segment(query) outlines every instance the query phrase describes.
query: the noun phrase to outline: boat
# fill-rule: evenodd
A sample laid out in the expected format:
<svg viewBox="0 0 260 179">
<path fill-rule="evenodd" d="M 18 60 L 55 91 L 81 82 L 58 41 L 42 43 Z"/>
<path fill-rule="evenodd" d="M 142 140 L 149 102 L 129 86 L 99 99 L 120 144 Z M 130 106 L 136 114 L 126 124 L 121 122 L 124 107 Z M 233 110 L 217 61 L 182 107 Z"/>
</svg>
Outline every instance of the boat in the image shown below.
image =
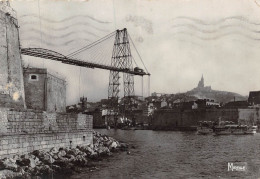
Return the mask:
<svg viewBox="0 0 260 179">
<path fill-rule="evenodd" d="M 216 135 L 243 135 L 252 134 L 256 134 L 257 128 L 257 126 L 237 125 L 239 124 L 228 124 L 230 125 L 218 126 L 214 126 L 213 130 Z"/>
<path fill-rule="evenodd" d="M 197 134 L 205 135 L 208 134 L 212 134 L 213 132 L 213 128 L 214 122 L 212 121 L 199 121 L 199 126 L 197 128 Z"/>
</svg>

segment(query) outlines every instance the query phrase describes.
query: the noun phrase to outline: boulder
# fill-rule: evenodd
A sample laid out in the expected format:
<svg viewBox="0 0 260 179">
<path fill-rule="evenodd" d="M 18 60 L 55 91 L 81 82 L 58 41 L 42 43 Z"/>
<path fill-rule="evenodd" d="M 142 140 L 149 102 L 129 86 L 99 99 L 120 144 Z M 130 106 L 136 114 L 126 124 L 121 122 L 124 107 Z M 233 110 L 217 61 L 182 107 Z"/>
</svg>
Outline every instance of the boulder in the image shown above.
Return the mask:
<svg viewBox="0 0 260 179">
<path fill-rule="evenodd" d="M 59 159 L 61 157 L 64 157 L 66 154 L 65 150 L 60 150 L 57 155 L 58 155 Z"/>
<path fill-rule="evenodd" d="M 109 140 L 105 142 L 104 141 L 104 146 L 110 147 L 109 146 L 114 142 L 110 140 Z"/>
<path fill-rule="evenodd" d="M 53 159 L 55 160 L 59 159 L 59 158 L 58 154 L 54 154 L 53 156 L 52 154 Z"/>
<path fill-rule="evenodd" d="M 51 155 L 45 155 L 45 157 L 43 161 L 43 163 L 47 164 L 48 165 L 52 164 L 53 162 L 54 164 L 54 160 L 55 161 Z"/>
<path fill-rule="evenodd" d="M 78 155 L 72 160 L 72 163 L 78 166 L 79 166 L 83 167 L 87 165 L 87 159 L 85 157 Z"/>
<path fill-rule="evenodd" d="M 100 147 L 97 151 L 98 154 L 101 155 L 105 155 L 110 153 L 110 152 L 109 148 L 105 147 Z"/>
<path fill-rule="evenodd" d="M 54 147 L 49 151 L 53 154 L 56 154 L 60 151 L 56 148 Z"/>
<path fill-rule="evenodd" d="M 34 159 L 33 158 L 29 158 L 30 164 L 29 162 L 29 167 L 34 168 L 36 167 L 36 163 Z"/>
<path fill-rule="evenodd" d="M 0 161 L 0 170 L 7 169 L 11 170 L 16 171 L 17 167 L 18 167 L 16 163 L 16 160 L 12 158 L 5 158 L 1 160 Z"/>
<path fill-rule="evenodd" d="M 78 148 L 74 148 L 70 150 L 66 153 L 74 156 L 77 156 L 80 151 Z"/>
<path fill-rule="evenodd" d="M 40 172 L 43 174 L 49 174 L 53 172 L 53 170 L 49 167 L 51 166 L 45 165 L 44 165 L 40 167 Z"/>
<path fill-rule="evenodd" d="M 21 178 L 23 174 L 20 172 L 13 172 L 12 170 L 4 169 L 5 170 L 0 170 L 0 178 L 2 179 L 17 178 Z"/>
<path fill-rule="evenodd" d="M 116 142 L 114 141 L 109 145 L 109 149 L 116 149 L 118 146 Z"/>
<path fill-rule="evenodd" d="M 65 156 L 69 161 L 73 161 L 75 159 L 74 155 L 68 154 Z"/>
</svg>

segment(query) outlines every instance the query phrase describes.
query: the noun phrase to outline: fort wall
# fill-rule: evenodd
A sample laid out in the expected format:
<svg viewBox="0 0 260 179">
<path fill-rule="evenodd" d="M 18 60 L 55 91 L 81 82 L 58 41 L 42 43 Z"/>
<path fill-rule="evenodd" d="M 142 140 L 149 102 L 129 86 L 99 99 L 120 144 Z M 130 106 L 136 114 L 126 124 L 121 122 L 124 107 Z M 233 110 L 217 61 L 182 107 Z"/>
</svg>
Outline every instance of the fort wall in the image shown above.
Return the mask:
<svg viewBox="0 0 260 179">
<path fill-rule="evenodd" d="M 39 111 L 27 110 L 23 110 L 19 111 L 7 108 L 0 108 L 0 157 L 3 157 L 16 154 L 21 154 L 31 152 L 34 150 L 45 150 L 50 149 L 53 147 L 74 147 L 78 145 L 87 145 L 93 143 L 92 128 L 92 116 L 88 115 L 78 114 L 54 113 L 43 112 Z"/>
<path fill-rule="evenodd" d="M 11 8 L 0 3 L 0 65 L 0 106 L 5 107 L 10 107 L 23 108 L 25 107 L 24 96 L 24 88 L 22 72 L 22 64 L 20 51 L 20 47 L 18 27 L 17 19 L 13 16 L 11 12 L 13 12 Z"/>
</svg>

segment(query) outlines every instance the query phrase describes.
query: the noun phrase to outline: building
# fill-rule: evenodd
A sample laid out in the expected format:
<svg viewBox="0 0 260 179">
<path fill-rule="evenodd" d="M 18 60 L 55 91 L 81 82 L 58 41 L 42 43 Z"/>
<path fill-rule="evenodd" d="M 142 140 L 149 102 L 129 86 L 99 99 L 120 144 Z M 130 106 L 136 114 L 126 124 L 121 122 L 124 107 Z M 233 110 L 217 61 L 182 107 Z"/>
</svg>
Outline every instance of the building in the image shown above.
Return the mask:
<svg viewBox="0 0 260 179">
<path fill-rule="evenodd" d="M 236 109 L 241 108 L 248 108 L 249 107 L 249 103 L 246 101 L 233 101 L 229 102 L 225 104 L 224 105 L 222 108 L 238 108 Z"/>
<path fill-rule="evenodd" d="M 22 75 L 22 63 L 20 51 L 19 33 L 18 28 L 18 24 L 17 20 L 16 13 L 10 6 L 5 4 L 5 2 L 0 2 L 0 65 L 0 107 L 19 108 L 25 108 L 24 91 L 24 85 Z"/>
<path fill-rule="evenodd" d="M 66 112 L 66 82 L 63 78 L 51 73 L 46 69 L 36 68 L 24 68 L 24 79 L 25 97 L 26 105 L 27 103 L 27 108 L 31 109 L 35 109 L 45 111 L 52 112 L 56 111 L 57 112 Z"/>
<path fill-rule="evenodd" d="M 217 109 L 213 108 L 197 109 L 193 110 L 195 109 L 184 110 L 175 108 L 176 109 L 160 109 L 155 111 L 152 121 L 152 126 L 151 128 L 155 130 L 196 130 L 196 126 L 198 125 L 199 121 L 211 121 L 218 122 L 219 117 L 220 118 L 225 121 L 231 121 L 235 123 L 238 123 L 238 109 Z"/>
<path fill-rule="evenodd" d="M 244 109 L 238 109 L 238 123 L 241 124 L 250 125 L 255 124 L 253 125 L 258 125 L 260 124 L 259 121 L 260 123 L 260 118 L 259 114 L 260 114 L 259 108 L 246 108 Z"/>
<path fill-rule="evenodd" d="M 260 104 L 260 91 L 250 91 L 248 101 L 251 106 L 258 105 Z"/>
<path fill-rule="evenodd" d="M 18 25 L 15 11 L 10 6 L 8 1 L 0 1 L 0 89 L 0 136 L 1 144 L 0 159 L 13 155 L 20 155 L 32 152 L 36 150 L 44 150 L 48 151 L 53 148 L 68 147 L 75 147 L 81 145 L 89 145 L 93 143 L 92 120 L 92 116 L 81 114 L 68 114 L 64 113 L 66 104 L 66 94 L 65 81 L 57 76 L 50 73 L 45 69 L 39 69 L 33 68 L 27 69 L 23 69 L 19 39 Z M 33 109 L 26 109 L 25 101 L 28 103 L 28 107 Z M 61 111 L 59 112 L 51 112 L 53 111 Z"/>
</svg>

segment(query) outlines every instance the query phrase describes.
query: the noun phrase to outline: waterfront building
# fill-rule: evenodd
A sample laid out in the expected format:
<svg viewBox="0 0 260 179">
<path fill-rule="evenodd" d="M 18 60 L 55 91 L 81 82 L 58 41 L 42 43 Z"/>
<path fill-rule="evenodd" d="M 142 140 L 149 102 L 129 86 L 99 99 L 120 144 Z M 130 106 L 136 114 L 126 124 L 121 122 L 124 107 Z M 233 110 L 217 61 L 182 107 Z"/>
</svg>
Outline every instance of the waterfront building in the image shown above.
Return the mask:
<svg viewBox="0 0 260 179">
<path fill-rule="evenodd" d="M 251 106 L 258 105 L 260 105 L 260 91 L 250 91 L 248 101 Z"/>
</svg>

